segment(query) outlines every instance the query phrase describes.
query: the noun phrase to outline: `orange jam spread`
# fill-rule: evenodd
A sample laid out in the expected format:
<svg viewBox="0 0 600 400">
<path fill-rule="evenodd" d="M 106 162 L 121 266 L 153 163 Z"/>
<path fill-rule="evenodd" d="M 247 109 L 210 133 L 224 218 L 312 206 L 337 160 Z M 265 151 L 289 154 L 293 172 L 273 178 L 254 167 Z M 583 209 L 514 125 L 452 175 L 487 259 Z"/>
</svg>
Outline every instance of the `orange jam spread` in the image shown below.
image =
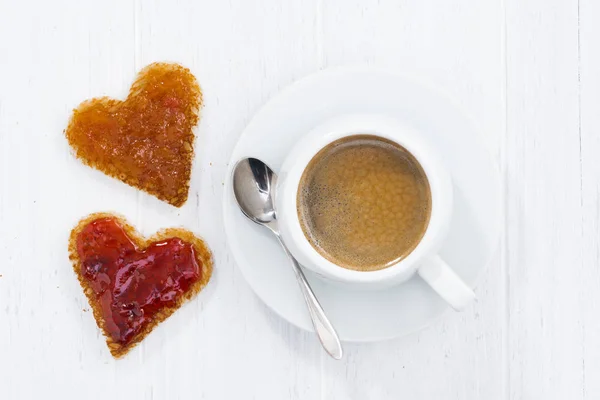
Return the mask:
<svg viewBox="0 0 600 400">
<path fill-rule="evenodd" d="M 104 321 L 104 329 L 111 342 L 125 347 L 134 340 L 137 334 L 143 331 L 163 309 L 178 307 L 182 298 L 198 281 L 208 277 L 203 277 L 202 259 L 197 253 L 194 245 L 177 237 L 173 237 L 151 243 L 144 249 L 140 249 L 115 218 L 105 217 L 91 221 L 76 235 L 76 250 L 79 258 L 80 278 L 92 292 L 87 294 L 92 305 Z"/>
<path fill-rule="evenodd" d="M 176 64 L 154 63 L 141 70 L 130 89 L 128 97 L 123 101 L 105 97 L 84 101 L 74 112 L 65 133 L 78 158 L 88 165 L 139 189 L 143 190 L 177 207 L 185 204 L 188 194 L 195 136 L 192 129 L 197 124 L 199 109 L 202 104 L 202 94 L 196 79 L 188 69 Z"/>
</svg>

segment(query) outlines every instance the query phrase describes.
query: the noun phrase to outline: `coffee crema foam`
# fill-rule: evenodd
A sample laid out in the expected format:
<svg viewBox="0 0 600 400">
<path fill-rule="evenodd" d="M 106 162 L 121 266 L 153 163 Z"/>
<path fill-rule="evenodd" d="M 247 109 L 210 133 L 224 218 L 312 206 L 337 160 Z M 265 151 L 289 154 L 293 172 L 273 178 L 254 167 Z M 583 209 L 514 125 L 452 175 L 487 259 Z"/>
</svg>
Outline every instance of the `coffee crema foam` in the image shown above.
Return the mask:
<svg viewBox="0 0 600 400">
<path fill-rule="evenodd" d="M 420 164 L 406 149 L 391 141 L 373 135 L 355 135 L 338 140 L 323 148 L 310 162 L 302 175 L 297 196 L 297 211 L 304 234 L 313 247 L 325 258 L 344 268 L 362 271 L 374 271 L 388 267 L 410 254 L 421 240 L 427 228 L 431 212 L 431 194 L 428 180 Z"/>
</svg>

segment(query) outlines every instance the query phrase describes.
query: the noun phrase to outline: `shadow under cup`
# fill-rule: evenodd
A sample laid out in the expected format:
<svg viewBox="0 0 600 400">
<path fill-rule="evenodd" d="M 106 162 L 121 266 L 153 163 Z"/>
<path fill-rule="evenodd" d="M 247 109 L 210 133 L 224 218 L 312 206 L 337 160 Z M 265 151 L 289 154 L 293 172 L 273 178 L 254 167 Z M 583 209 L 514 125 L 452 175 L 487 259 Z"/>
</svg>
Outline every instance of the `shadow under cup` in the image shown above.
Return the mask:
<svg viewBox="0 0 600 400">
<path fill-rule="evenodd" d="M 356 134 L 338 139 L 322 148 L 311 160 L 302 173 L 296 196 L 297 213 L 304 236 L 310 244 L 320 255 L 336 265 L 346 269 L 358 271 L 376 271 L 390 267 L 408 256 L 418 245 L 428 228 L 432 206 L 431 190 L 427 176 L 418 160 L 406 149 L 397 143 L 379 136 L 368 134 Z"/>
</svg>

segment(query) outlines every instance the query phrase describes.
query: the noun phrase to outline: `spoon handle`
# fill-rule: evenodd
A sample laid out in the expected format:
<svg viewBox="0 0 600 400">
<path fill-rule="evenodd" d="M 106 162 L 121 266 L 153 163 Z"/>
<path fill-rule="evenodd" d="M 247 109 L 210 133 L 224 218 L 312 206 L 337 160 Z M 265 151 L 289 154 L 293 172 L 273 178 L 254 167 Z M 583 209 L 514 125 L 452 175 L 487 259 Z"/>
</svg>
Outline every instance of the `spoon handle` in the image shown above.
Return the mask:
<svg viewBox="0 0 600 400">
<path fill-rule="evenodd" d="M 326 352 L 333 358 L 337 360 L 342 359 L 343 353 L 340 340 L 334 328 L 330 322 L 316 297 L 313 292 L 299 264 L 280 237 L 276 235 L 286 253 L 292 262 L 295 275 L 300 287 L 309 311 L 312 323 L 319 339 Z"/>
</svg>

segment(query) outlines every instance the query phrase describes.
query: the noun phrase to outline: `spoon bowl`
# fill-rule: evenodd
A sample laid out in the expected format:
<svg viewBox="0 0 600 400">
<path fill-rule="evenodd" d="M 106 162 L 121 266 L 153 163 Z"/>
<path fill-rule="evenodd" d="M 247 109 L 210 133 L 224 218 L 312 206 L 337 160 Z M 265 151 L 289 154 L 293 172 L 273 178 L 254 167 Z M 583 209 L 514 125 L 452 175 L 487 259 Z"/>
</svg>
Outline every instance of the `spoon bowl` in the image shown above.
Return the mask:
<svg viewBox="0 0 600 400">
<path fill-rule="evenodd" d="M 241 210 L 249 219 L 258 224 L 262 225 L 272 223 L 276 220 L 275 208 L 273 194 L 273 190 L 276 183 L 276 175 L 269 166 L 257 159 L 253 158 L 248 158 L 239 161 L 234 169 L 233 180 L 233 184 L 234 194 Z"/>
</svg>

